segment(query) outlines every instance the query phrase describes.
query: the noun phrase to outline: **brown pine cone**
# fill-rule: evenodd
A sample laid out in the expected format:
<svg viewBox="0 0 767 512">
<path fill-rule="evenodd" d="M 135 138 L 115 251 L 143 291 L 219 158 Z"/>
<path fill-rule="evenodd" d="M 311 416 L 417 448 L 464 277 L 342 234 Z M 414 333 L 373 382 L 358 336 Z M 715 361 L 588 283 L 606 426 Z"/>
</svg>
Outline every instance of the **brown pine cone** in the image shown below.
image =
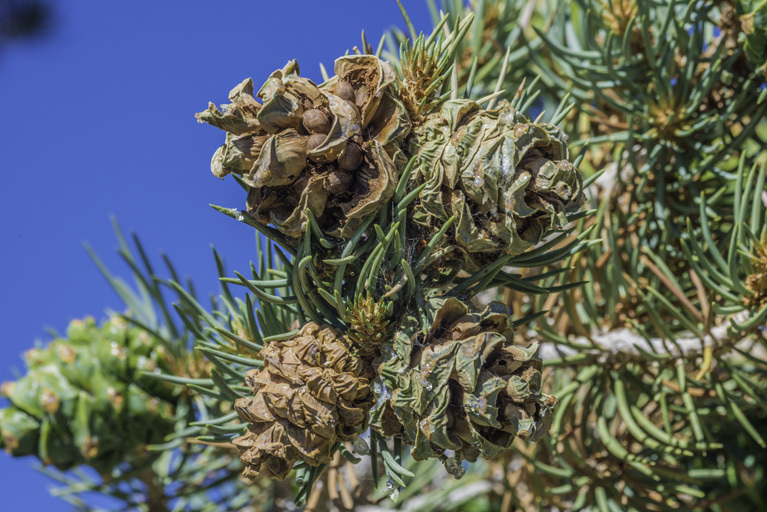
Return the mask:
<svg viewBox="0 0 767 512">
<path fill-rule="evenodd" d="M 235 408 L 240 418 L 251 423 L 248 433 L 232 441 L 241 452 L 241 460 L 245 465 L 244 476 L 253 479 L 258 474 L 280 479 L 286 478 L 296 462 L 303 461 L 315 467 L 331 460 L 336 443 L 353 440 L 366 426 L 368 412 L 374 401 L 368 383 L 373 376 L 371 366 L 351 352 L 352 344 L 339 330 L 312 322 L 304 326 L 295 337 L 286 341 L 272 343 L 261 350 L 265 368 L 247 371 L 245 380 L 255 395 L 235 401 Z"/>
<path fill-rule="evenodd" d="M 433 299 L 434 319 L 428 334 L 424 335 L 416 324 L 399 332 L 382 349 L 385 361 L 379 368 L 380 379 L 372 384 L 378 398 L 371 427 L 385 434 L 397 430 L 392 414 L 396 416 L 407 440 L 412 446 L 411 455 L 417 460 L 438 457 L 444 459 L 449 472 L 461 471 L 448 466 L 464 459 L 473 462 L 480 457 L 492 459 L 509 452 L 516 437 L 535 443 L 550 428 L 556 399 L 541 392 L 541 361 L 533 356 L 537 346 L 525 348 L 514 345 L 511 320 L 502 304 L 492 302 L 483 313 L 473 313 L 466 304 L 455 298 Z"/>
<path fill-rule="evenodd" d="M 335 64 L 336 76 L 319 86 L 300 75 L 296 61 L 289 62 L 283 69 L 275 71 L 254 96 L 252 80 L 246 80 L 230 93 L 231 103 L 220 110 L 212 104 L 197 119 L 227 131 L 226 142 L 214 155 L 212 165 L 213 174 L 220 178 L 235 172 L 250 187 L 246 203 L 249 212 L 261 223 L 270 224 L 290 237 L 299 238 L 305 230 L 307 219 L 306 208 L 310 209 L 323 232 L 338 238 L 347 239 L 365 219 L 379 211 L 393 195 L 403 159 L 400 146 L 410 130 L 411 124 L 404 107 L 397 98 L 394 71 L 389 64 L 369 54 L 340 57 Z"/>
</svg>

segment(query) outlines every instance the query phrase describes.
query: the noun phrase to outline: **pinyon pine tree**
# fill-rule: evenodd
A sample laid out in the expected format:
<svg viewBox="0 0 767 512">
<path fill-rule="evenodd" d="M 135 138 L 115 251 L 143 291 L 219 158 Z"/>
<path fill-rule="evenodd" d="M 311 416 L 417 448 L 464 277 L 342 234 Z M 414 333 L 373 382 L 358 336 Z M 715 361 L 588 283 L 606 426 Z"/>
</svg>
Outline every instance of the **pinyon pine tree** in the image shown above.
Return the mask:
<svg viewBox="0 0 767 512">
<path fill-rule="evenodd" d="M 181 283 L 167 260 L 171 280 L 158 278 L 139 243 L 137 262 L 124 241 L 120 251 L 134 272 L 134 289 L 102 269 L 128 307 L 103 323 L 74 320 L 66 336 L 26 353 L 27 374 L 2 388 L 9 405 L 0 411 L 3 446 L 12 456 L 35 455 L 63 485 L 56 492 L 83 510 L 91 509 L 82 492 L 104 492 L 127 510 L 503 510 L 647 510 L 746 511 L 767 508 L 767 329 L 767 6 L 759 1 L 537 0 L 430 1 L 434 28 L 418 34 L 403 8 L 404 28 L 385 35 L 375 49 L 364 37 L 318 84 L 302 76 L 296 59 L 266 77 L 244 80 L 230 91 L 228 104 L 198 112 L 196 119 L 224 131 L 223 145 L 212 154 L 212 175 L 237 183 L 244 191 L 241 206 L 213 208 L 255 229 L 258 251 L 249 270 L 229 275 L 216 254 L 222 293 L 209 307 L 200 303 L 190 283 Z"/>
</svg>

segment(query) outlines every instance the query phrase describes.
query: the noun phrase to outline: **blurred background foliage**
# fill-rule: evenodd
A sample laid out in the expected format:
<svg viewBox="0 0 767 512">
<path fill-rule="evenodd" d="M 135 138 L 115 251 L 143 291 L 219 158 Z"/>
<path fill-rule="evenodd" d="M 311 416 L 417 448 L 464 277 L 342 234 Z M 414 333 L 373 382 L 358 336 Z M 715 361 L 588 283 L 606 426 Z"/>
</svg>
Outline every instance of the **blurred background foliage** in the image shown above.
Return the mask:
<svg viewBox="0 0 767 512">
<path fill-rule="evenodd" d="M 25 39 L 38 38 L 46 35 L 51 26 L 52 20 L 54 18 L 52 6 L 49 2 L 34 0 L 3 0 L 0 4 L 0 44 L 4 45 L 16 39 Z"/>
</svg>

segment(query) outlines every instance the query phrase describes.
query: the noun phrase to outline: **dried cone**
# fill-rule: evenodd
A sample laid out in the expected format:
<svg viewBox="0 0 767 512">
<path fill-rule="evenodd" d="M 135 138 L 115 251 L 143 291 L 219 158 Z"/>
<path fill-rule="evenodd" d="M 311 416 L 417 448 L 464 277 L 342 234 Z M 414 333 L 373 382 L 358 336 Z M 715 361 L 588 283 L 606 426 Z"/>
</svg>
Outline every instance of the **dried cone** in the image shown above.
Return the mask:
<svg viewBox="0 0 767 512">
<path fill-rule="evenodd" d="M 456 218 L 444 246 L 452 249 L 453 268 L 475 271 L 503 254 L 519 254 L 540 242 L 548 230 L 560 228 L 567 223 L 566 215 L 579 209 L 582 199 L 582 177 L 569 161 L 565 134 L 555 125 L 531 122 L 504 102 L 495 110 L 487 111 L 471 100 L 454 100 L 446 102 L 439 113 L 431 114 L 424 124 L 417 127 L 411 139 L 410 151 L 418 157 L 411 179 L 410 190 L 425 184 L 414 210 L 413 220 L 426 231 L 424 238 L 434 235 L 452 215 Z M 447 266 L 444 261 L 436 265 Z"/>
<path fill-rule="evenodd" d="M 324 233 L 340 238 L 348 238 L 364 219 L 378 211 L 393 195 L 403 157 L 399 152 L 399 145 L 410 132 L 410 124 L 405 109 L 395 96 L 394 85 L 395 75 L 390 65 L 371 55 L 345 56 L 335 61 L 336 76 L 320 86 L 308 79 L 300 77 L 297 63 L 292 61 L 284 68 L 273 73 L 257 94 L 264 104 L 259 104 L 253 95 L 253 82 L 248 78 L 230 93 L 231 103 L 220 111 L 213 105 L 197 115 L 198 119 L 227 131 L 226 143 L 214 154 L 212 171 L 219 178 L 231 173 L 239 174 L 250 189 L 247 200 L 248 211 L 261 223 L 270 224 L 290 237 L 299 237 L 305 230 L 307 218 L 306 209 L 310 209 Z"/>
<path fill-rule="evenodd" d="M 332 327 L 319 325 L 313 322 L 304 326 L 295 337 L 283 342 L 273 342 L 262 349 L 264 369 L 247 371 L 246 382 L 253 392 L 253 396 L 239 399 L 235 402 L 235 409 L 240 417 L 251 424 L 248 433 L 232 441 L 241 452 L 241 461 L 245 464 L 244 476 L 254 479 L 258 474 L 279 479 L 286 477 L 296 462 L 302 461 L 314 466 L 330 462 L 336 443 L 353 440 L 366 426 L 368 412 L 373 404 L 369 384 L 372 375 L 370 366 L 352 352 L 352 342 Z"/>
<path fill-rule="evenodd" d="M 161 370 L 171 374 L 176 366 L 158 341 L 145 331 L 130 326 L 119 317 L 114 317 L 100 327 L 91 319 L 73 321 L 68 327 L 67 338 L 56 339 L 46 348 L 29 350 L 25 355 L 28 372 L 17 381 L 4 383 L 1 390 L 11 404 L 0 412 L 0 429 L 2 433 L 2 446 L 13 456 L 35 455 L 45 464 L 51 464 L 63 470 L 82 465 L 89 465 L 102 474 L 108 474 L 118 463 L 141 464 L 147 461 L 146 445 L 161 442 L 175 428 L 174 410 L 179 397 L 178 388 L 149 377 L 143 373 Z"/>
<path fill-rule="evenodd" d="M 458 299 L 450 298 L 431 302 L 436 310 L 431 328 L 425 338 L 416 328 L 398 333 L 390 345 L 383 348 L 384 362 L 378 370 L 381 378 L 372 385 L 378 397 L 373 426 L 381 423 L 391 432 L 391 410 L 402 426 L 406 438 L 412 446 L 411 454 L 417 461 L 437 456 L 444 460 L 449 471 L 461 473 L 459 463 L 463 458 L 473 462 L 479 457 L 496 458 L 510 450 L 515 437 L 536 442 L 549 428 L 556 399 L 540 392 L 541 378 L 541 361 L 532 357 L 537 347 L 524 348 L 512 346 L 513 335 L 510 319 L 503 304 L 493 303 L 482 314 L 470 313 L 468 307 Z"/>
</svg>

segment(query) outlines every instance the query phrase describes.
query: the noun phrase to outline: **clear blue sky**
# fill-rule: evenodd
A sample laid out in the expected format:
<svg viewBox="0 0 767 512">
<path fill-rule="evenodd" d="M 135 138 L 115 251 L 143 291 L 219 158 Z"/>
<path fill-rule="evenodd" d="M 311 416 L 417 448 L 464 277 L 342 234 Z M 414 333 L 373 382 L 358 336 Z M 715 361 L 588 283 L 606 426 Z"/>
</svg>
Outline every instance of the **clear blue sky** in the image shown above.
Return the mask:
<svg viewBox="0 0 767 512">
<path fill-rule="evenodd" d="M 0 347 L 0 381 L 13 379 L 12 369 L 23 370 L 20 354 L 38 340 L 47 341 L 46 325 L 62 333 L 70 319 L 91 315 L 103 319 L 105 309 L 122 309 L 122 305 L 92 264 L 81 244 L 87 240 L 114 272 L 128 275 L 113 250 L 117 244 L 108 218 L 114 214 L 126 231 L 136 231 L 152 255 L 166 251 L 182 273 L 194 277 L 200 292 L 217 292 L 211 244 L 225 255 L 228 270 L 245 269 L 254 253 L 253 230 L 212 210 L 208 205 L 243 206 L 243 192 L 232 180 L 219 181 L 209 172 L 209 159 L 225 135 L 215 128 L 197 124 L 193 116 L 210 102 L 226 103 L 228 90 L 250 75 L 258 85 L 291 58 L 298 58 L 303 74 L 320 82 L 319 61 L 331 70 L 334 59 L 359 43 L 362 28 L 375 43 L 387 27 L 404 25 L 395 0 L 337 1 L 107 1 L 63 0 L 51 2 L 55 8 L 53 31 L 41 41 L 8 45 L 0 53 L 0 94 L 3 118 L 0 126 L 0 322 L 4 327 Z M 0 452 L 0 507 L 5 512 L 70 510 L 65 503 L 47 495 L 52 482 L 32 469 L 33 460 L 13 459 Z M 424 0 L 403 0 L 417 28 L 428 31 L 431 20 Z"/>
</svg>

